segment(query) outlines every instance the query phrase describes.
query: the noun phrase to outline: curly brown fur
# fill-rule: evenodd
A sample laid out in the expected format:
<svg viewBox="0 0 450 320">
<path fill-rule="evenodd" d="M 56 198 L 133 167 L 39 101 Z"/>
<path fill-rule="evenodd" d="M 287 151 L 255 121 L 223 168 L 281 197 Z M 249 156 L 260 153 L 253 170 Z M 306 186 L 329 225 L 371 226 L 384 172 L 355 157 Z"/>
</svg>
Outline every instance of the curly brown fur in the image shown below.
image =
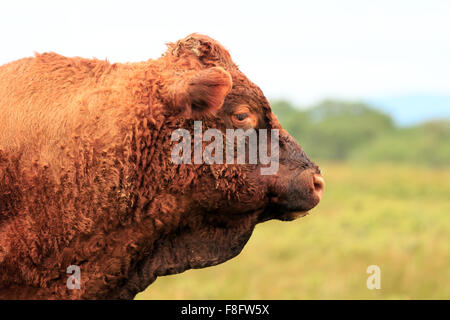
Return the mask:
<svg viewBox="0 0 450 320">
<path fill-rule="evenodd" d="M 172 148 L 171 133 L 178 128 L 192 129 L 194 120 L 202 120 L 205 127 L 223 129 L 233 127 L 229 117 L 235 105 L 246 102 L 253 106 L 260 120 L 259 127 L 281 129 L 260 89 L 248 80 L 232 61 L 229 54 L 220 44 L 206 36 L 195 34 L 168 46 L 168 50 L 161 58 L 140 63 L 114 64 L 105 61 L 63 57 L 54 53 L 37 54 L 34 58 L 25 58 L 0 67 L 0 278 L 0 298 L 15 299 L 67 299 L 132 298 L 159 276 L 221 263 L 237 255 L 248 240 L 256 223 L 273 218 L 279 218 L 270 197 L 273 193 L 287 194 L 288 184 L 282 183 L 283 177 L 260 177 L 256 165 L 174 165 L 169 157 Z M 281 162 L 288 161 L 293 149 L 298 151 L 295 168 L 279 172 L 317 168 L 283 131 L 285 155 Z M 81 269 L 81 290 L 69 290 L 66 286 L 67 275 L 66 270 L 69 265 L 78 265 Z"/>
</svg>

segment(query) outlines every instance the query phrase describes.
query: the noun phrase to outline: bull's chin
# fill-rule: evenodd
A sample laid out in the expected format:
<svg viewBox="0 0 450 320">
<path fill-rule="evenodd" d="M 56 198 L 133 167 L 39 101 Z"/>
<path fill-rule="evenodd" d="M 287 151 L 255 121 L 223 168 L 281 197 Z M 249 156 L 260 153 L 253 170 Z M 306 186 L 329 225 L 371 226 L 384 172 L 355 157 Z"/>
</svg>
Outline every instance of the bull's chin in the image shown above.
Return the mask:
<svg viewBox="0 0 450 320">
<path fill-rule="evenodd" d="M 275 217 L 275 219 L 283 221 L 292 221 L 305 216 L 309 214 L 311 212 L 308 210 L 306 211 L 295 211 L 283 213 L 280 215 Z"/>
<path fill-rule="evenodd" d="M 317 203 L 311 204 L 304 204 L 296 206 L 282 205 L 275 206 L 270 204 L 259 216 L 259 223 L 270 220 L 292 221 L 298 219 L 307 215 L 315 208 Z"/>
<path fill-rule="evenodd" d="M 292 221 L 305 216 L 309 214 L 311 210 L 289 210 L 289 211 L 271 208 L 265 211 L 261 214 L 260 214 L 258 219 L 258 223 L 261 223 L 270 220 Z"/>
</svg>

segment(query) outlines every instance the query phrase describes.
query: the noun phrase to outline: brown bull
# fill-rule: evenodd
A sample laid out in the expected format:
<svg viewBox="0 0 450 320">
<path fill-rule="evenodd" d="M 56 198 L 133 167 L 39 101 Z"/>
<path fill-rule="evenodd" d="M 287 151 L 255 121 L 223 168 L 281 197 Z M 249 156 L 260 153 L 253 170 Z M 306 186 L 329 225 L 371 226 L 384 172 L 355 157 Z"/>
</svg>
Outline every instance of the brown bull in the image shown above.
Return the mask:
<svg viewBox="0 0 450 320">
<path fill-rule="evenodd" d="M 305 214 L 320 202 L 324 186 L 318 167 L 310 161 L 301 148 L 280 126 L 261 90 L 241 73 L 226 50 L 217 42 L 206 36 L 195 34 L 169 45 L 167 52 L 158 59 L 139 63 L 113 64 L 104 61 L 65 57 L 52 53 L 41 54 L 0 66 L 0 298 L 61 299 L 132 298 L 160 276 L 221 263 L 237 255 L 248 240 L 256 224 L 270 219 L 291 220 Z M 279 169 L 272 175 L 262 175 L 260 169 L 266 164 L 174 163 L 171 155 L 175 142 L 171 140 L 174 130 L 182 128 L 193 132 L 195 119 L 202 121 L 203 128 L 215 128 L 223 132 L 230 128 L 279 130 Z M 78 287 L 68 286 L 68 266 L 79 267 Z"/>
</svg>

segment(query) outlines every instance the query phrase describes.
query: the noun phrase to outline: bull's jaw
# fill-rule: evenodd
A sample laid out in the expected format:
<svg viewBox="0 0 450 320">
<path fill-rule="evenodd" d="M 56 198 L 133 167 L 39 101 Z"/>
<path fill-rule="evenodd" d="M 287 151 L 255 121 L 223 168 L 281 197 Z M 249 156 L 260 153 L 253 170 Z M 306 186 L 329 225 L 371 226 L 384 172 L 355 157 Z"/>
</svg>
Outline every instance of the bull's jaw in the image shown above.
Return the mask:
<svg viewBox="0 0 450 320">
<path fill-rule="evenodd" d="M 132 299 L 138 292 L 142 291 L 160 276 L 180 273 L 186 270 L 204 268 L 222 263 L 238 255 L 246 244 L 258 222 L 259 212 L 234 218 L 233 222 L 225 226 L 214 225 L 206 224 L 200 219 L 186 226 L 167 235 L 156 241 L 153 245 L 153 250 L 151 254 L 138 263 L 137 270 L 131 275 L 126 284 L 109 298 Z"/>
</svg>

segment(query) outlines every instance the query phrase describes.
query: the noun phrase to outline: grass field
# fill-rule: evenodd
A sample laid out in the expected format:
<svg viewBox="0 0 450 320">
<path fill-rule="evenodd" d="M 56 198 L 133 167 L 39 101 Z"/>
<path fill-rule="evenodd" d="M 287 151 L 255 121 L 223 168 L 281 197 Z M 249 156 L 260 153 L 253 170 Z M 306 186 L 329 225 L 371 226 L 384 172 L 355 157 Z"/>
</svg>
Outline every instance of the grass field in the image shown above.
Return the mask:
<svg viewBox="0 0 450 320">
<path fill-rule="evenodd" d="M 322 203 L 308 216 L 293 222 L 271 221 L 257 226 L 252 237 L 239 256 L 221 265 L 204 269 L 187 271 L 182 274 L 158 278 L 156 282 L 135 298 L 140 299 L 450 299 L 450 168 L 435 169 L 398 165 L 383 165 L 365 166 L 330 164 L 321 166 L 328 186 Z M 366 286 L 366 268 L 370 265 L 378 265 L 381 269 L 381 290 L 368 290 Z"/>
</svg>

